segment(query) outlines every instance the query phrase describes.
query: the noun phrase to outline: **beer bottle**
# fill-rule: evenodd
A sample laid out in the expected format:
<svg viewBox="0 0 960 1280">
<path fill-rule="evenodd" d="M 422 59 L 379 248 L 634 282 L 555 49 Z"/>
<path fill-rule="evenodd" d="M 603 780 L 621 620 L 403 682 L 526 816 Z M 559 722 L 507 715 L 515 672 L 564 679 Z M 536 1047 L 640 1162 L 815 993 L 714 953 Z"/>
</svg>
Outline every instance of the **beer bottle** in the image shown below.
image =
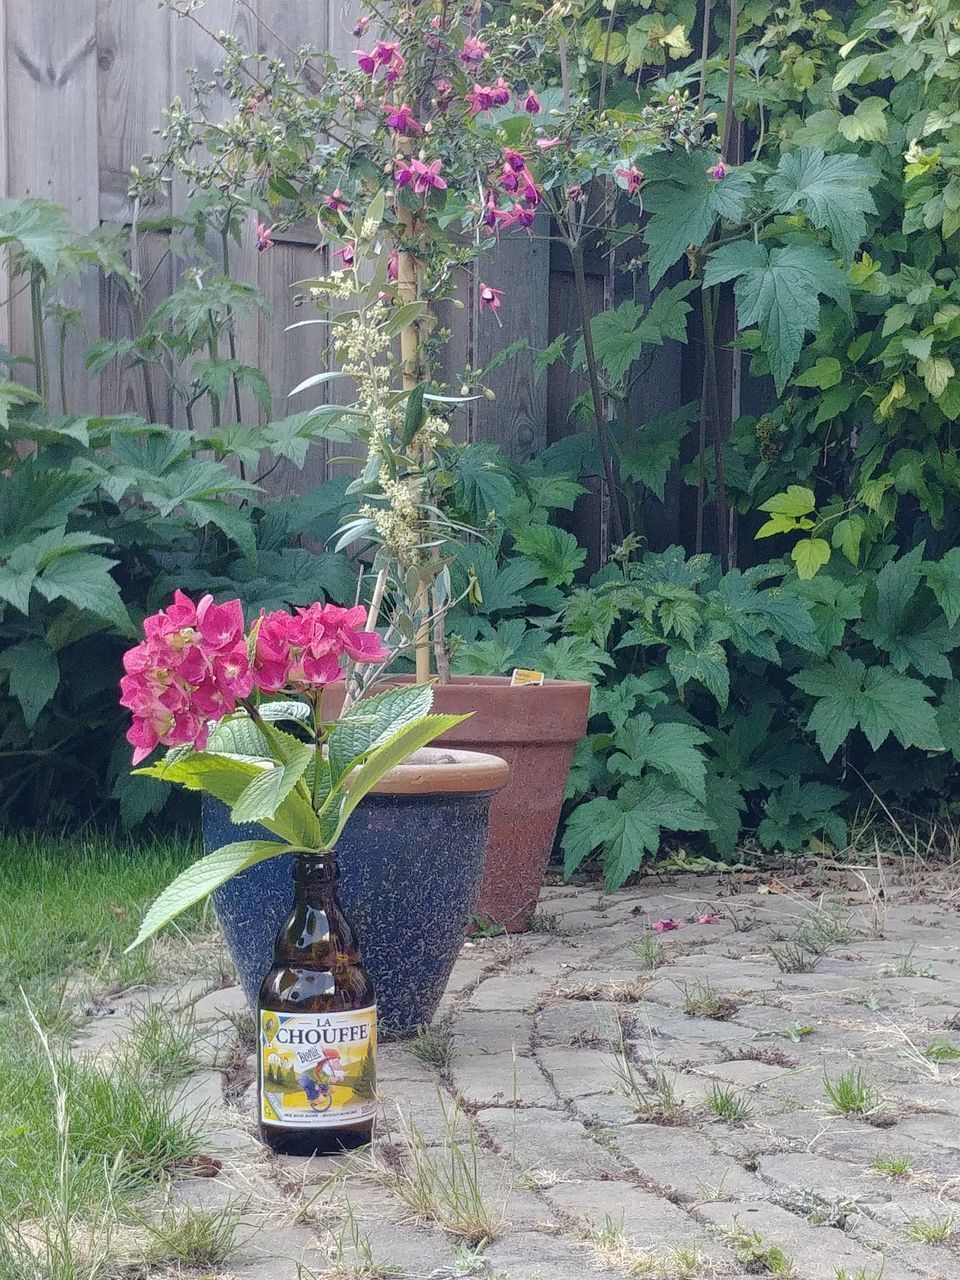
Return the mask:
<svg viewBox="0 0 960 1280">
<path fill-rule="evenodd" d="M 295 898 L 293 908 L 277 935 L 273 965 L 261 984 L 258 1012 L 259 1116 L 262 1139 L 276 1152 L 294 1155 L 326 1154 L 359 1147 L 371 1142 L 376 1110 L 376 1009 L 373 985 L 362 965 L 355 935 L 337 900 L 338 869 L 332 852 L 296 856 L 294 872 Z"/>
</svg>

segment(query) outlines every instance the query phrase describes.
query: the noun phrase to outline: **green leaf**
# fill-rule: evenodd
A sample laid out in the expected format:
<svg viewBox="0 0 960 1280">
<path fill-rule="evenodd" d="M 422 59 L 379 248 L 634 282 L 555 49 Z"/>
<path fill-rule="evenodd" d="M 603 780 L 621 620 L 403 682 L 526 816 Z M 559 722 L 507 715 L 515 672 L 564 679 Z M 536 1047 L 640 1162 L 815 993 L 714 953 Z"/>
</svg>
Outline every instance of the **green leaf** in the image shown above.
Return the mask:
<svg viewBox="0 0 960 1280">
<path fill-rule="evenodd" d="M 502 455 L 494 446 L 484 443 L 476 443 L 466 447 L 460 454 L 453 469 L 455 481 L 454 496 L 458 505 L 474 523 L 481 526 L 486 524 L 491 514 L 502 516 L 514 502 L 516 493 L 512 480 L 504 469 Z"/>
<path fill-rule="evenodd" d="M 831 551 L 830 544 L 823 538 L 807 538 L 799 541 L 794 545 L 791 551 L 791 556 L 796 566 L 799 577 L 804 581 L 815 576 L 819 569 L 829 562 Z"/>
<path fill-rule="evenodd" d="M 829 389 L 839 383 L 842 377 L 842 367 L 840 361 L 835 357 L 820 357 L 811 368 L 793 377 L 793 385 L 805 387 L 814 387 L 823 390 Z"/>
<path fill-rule="evenodd" d="M 254 525 L 247 511 L 236 508 L 221 500 L 201 501 L 191 500 L 184 503 L 184 511 L 200 528 L 211 524 L 220 529 L 239 549 L 254 567 L 257 562 L 257 551 Z"/>
<path fill-rule="evenodd" d="M 798 208 L 807 214 L 814 226 L 826 230 L 844 259 L 849 262 L 866 235 L 865 214 L 874 214 L 878 211 L 868 188 L 879 180 L 880 174 L 872 164 L 856 155 L 827 155 L 818 147 L 801 147 L 782 155 L 775 172 L 766 180 L 765 189 L 780 212 L 791 213 Z"/>
<path fill-rule="evenodd" d="M 920 566 L 928 585 L 933 592 L 951 627 L 960 619 L 960 547 L 954 547 L 947 551 L 940 561 L 926 561 Z"/>
<path fill-rule="evenodd" d="M 556 641 L 543 646 L 537 659 L 538 669 L 542 670 L 547 678 L 594 682 L 602 679 L 603 667 L 613 666 L 613 659 L 599 646 L 584 636 L 561 636 Z"/>
<path fill-rule="evenodd" d="M 694 401 L 668 414 L 659 415 L 634 428 L 631 444 L 635 440 L 635 447 L 625 448 L 620 459 L 620 474 L 623 479 L 644 484 L 662 503 L 667 477 L 679 457 L 681 445 L 699 411 L 699 405 Z"/>
<path fill-rule="evenodd" d="M 40 398 L 36 393 L 18 383 L 5 379 L 0 379 L 0 427 L 7 429 L 10 425 L 10 410 L 25 404 L 39 402 Z"/>
<path fill-rule="evenodd" d="M 706 799 L 705 788 L 706 760 L 699 748 L 710 740 L 707 734 L 691 725 L 678 722 L 663 722 L 655 724 L 650 714 L 644 713 L 631 719 L 614 737 L 615 751 L 606 762 L 610 771 L 638 778 L 647 770 L 651 769 L 673 778 L 681 788 L 702 802 Z"/>
<path fill-rule="evenodd" d="M 860 547 L 865 528 L 863 517 L 856 515 L 852 515 L 835 522 L 831 536 L 831 542 L 834 548 L 840 549 L 850 562 L 855 566 L 859 563 Z"/>
<path fill-rule="evenodd" d="M 469 715 L 428 715 L 405 725 L 373 751 L 347 779 L 331 791 L 326 808 L 331 814 L 326 823 L 328 832 L 327 847 L 333 848 L 353 811 L 362 800 L 391 769 L 401 764 L 412 754 L 469 717 Z"/>
<path fill-rule="evenodd" d="M 314 753 L 312 746 L 305 743 L 301 743 L 288 751 L 286 761 L 281 765 L 263 770 L 250 781 L 233 805 L 231 811 L 231 820 L 237 824 L 260 821 L 267 818 L 273 819 L 279 813 L 284 802 L 294 789 L 313 759 Z"/>
<path fill-rule="evenodd" d="M 27 727 L 32 728 L 42 710 L 56 693 L 60 680 L 60 670 L 56 655 L 42 639 L 32 637 L 0 652 L 0 670 L 7 671 L 9 692 L 20 704 Z"/>
<path fill-rule="evenodd" d="M 553 525 L 530 525 L 525 529 L 518 529 L 515 533 L 516 543 L 519 549 L 538 563 L 542 575 L 550 586 L 569 585 L 586 560 L 586 549 L 581 547 L 574 535 Z"/>
<path fill-rule="evenodd" d="M 890 561 L 881 569 L 866 596 L 862 620 L 857 628 L 859 634 L 887 653 L 894 668 L 901 673 L 912 667 L 921 675 L 952 679 L 952 670 L 947 654 L 960 646 L 960 632 L 955 634 L 942 616 L 933 616 L 916 595 L 921 580 L 923 543 L 904 556 Z"/>
<path fill-rule="evenodd" d="M 950 359 L 944 356 L 939 356 L 918 361 L 918 371 L 923 378 L 926 389 L 934 399 L 939 399 L 945 391 L 949 382 L 955 375 L 954 366 Z"/>
<path fill-rule="evenodd" d="M 761 348 L 767 356 L 778 394 L 782 391 L 798 359 L 806 332 L 817 331 L 820 313 L 819 297 L 826 294 L 846 311 L 850 310 L 848 282 L 829 252 L 818 245 L 787 245 L 768 250 L 765 245 L 743 240 L 715 249 L 705 266 L 704 283 L 708 287 L 734 279 L 739 323 L 742 328 L 759 325 L 762 335 Z"/>
<path fill-rule="evenodd" d="M 729 697 L 729 673 L 725 651 L 718 638 L 718 634 L 713 628 L 707 628 L 706 636 L 694 647 L 688 649 L 679 644 L 671 646 L 667 653 L 667 663 L 679 691 L 692 680 L 703 684 L 713 695 L 721 707 L 725 707 Z"/>
<path fill-rule="evenodd" d="M 646 242 L 650 288 L 655 287 L 669 268 L 681 258 L 690 246 L 699 247 L 704 244 L 719 217 L 736 222 L 742 218 L 750 195 L 753 178 L 748 167 L 728 168 L 725 177 L 719 182 L 706 172 L 717 161 L 714 152 L 674 150 L 669 156 L 654 157 L 643 163 L 647 178 L 645 188 L 644 205 L 649 217 L 643 233 Z"/>
<path fill-rule="evenodd" d="M 850 115 L 842 116 L 837 124 L 837 128 L 842 137 L 851 142 L 880 142 L 888 137 L 888 125 L 885 113 L 889 104 L 879 97 L 869 97 L 858 104 L 854 112 Z"/>
<path fill-rule="evenodd" d="M 816 500 L 814 492 L 806 487 L 794 484 L 789 486 L 786 491 L 775 495 L 760 505 L 760 510 L 782 516 L 795 518 L 804 516 L 815 510 Z"/>
<path fill-rule="evenodd" d="M 198 860 L 178 876 L 156 899 L 145 914 L 136 938 L 126 950 L 131 951 L 154 934 L 184 910 L 200 901 L 235 875 L 267 859 L 295 851 L 290 844 L 256 840 L 231 843 Z"/>
<path fill-rule="evenodd" d="M 646 855 L 653 855 L 659 850 L 662 830 L 709 831 L 714 825 L 697 801 L 683 792 L 650 778 L 621 788 L 616 800 L 601 796 L 577 807 L 568 819 L 562 841 L 565 874 L 570 876 L 594 850 L 602 849 L 605 881 L 610 891 L 618 888 L 638 869 Z"/>
<path fill-rule="evenodd" d="M 366 755 L 391 737 L 403 726 L 428 714 L 433 704 L 433 688 L 428 685 L 408 685 L 362 699 L 341 716 L 328 738 L 329 763 L 333 780 L 338 781 Z"/>
<path fill-rule="evenodd" d="M 934 696 L 932 690 L 920 681 L 897 674 L 891 667 L 873 666 L 868 669 L 862 661 L 840 652 L 832 655 L 831 661 L 791 676 L 791 682 L 817 700 L 806 726 L 814 733 L 825 759 L 830 760 L 847 736 L 857 727 L 863 731 L 873 749 L 877 750 L 891 733 L 904 747 L 943 750 L 934 710 L 928 700 Z"/>
<path fill-rule="evenodd" d="M 402 438 L 402 447 L 407 448 L 422 426 L 424 419 L 424 396 L 428 384 L 421 381 L 410 393 L 406 402 L 404 428 Z"/>
<path fill-rule="evenodd" d="M 180 785 L 189 790 L 206 792 L 232 808 L 250 783 L 264 773 L 264 765 L 242 757 L 208 751 L 191 753 L 185 756 L 174 754 L 155 764 L 135 770 L 136 774 L 154 777 L 166 782 Z M 261 818 L 262 824 L 275 834 L 300 848 L 315 849 L 319 847 L 319 826 L 310 806 L 302 800 L 299 805 L 284 805 L 274 816 Z"/>
<path fill-rule="evenodd" d="M 129 615 L 121 597 L 119 587 L 108 571 L 118 562 L 90 553 L 79 552 L 59 557 L 49 564 L 34 581 L 34 586 L 47 600 L 64 599 L 79 608 L 109 621 L 127 635 L 132 631 Z"/>
</svg>

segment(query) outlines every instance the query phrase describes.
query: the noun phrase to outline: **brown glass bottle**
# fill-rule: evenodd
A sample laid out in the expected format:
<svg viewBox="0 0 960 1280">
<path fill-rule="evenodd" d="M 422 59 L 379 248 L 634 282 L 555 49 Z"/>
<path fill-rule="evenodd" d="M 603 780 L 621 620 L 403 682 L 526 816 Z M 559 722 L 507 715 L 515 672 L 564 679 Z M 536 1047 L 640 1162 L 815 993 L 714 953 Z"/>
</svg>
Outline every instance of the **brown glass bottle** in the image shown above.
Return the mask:
<svg viewBox="0 0 960 1280">
<path fill-rule="evenodd" d="M 295 900 L 292 911 L 278 933 L 273 964 L 261 986 L 258 1011 L 259 1117 L 262 1138 L 274 1151 L 294 1155 L 328 1154 L 364 1146 L 372 1140 L 375 1111 L 376 1012 L 373 985 L 362 965 L 355 934 L 339 904 L 336 891 L 338 871 L 333 854 L 298 855 L 294 869 Z"/>
</svg>

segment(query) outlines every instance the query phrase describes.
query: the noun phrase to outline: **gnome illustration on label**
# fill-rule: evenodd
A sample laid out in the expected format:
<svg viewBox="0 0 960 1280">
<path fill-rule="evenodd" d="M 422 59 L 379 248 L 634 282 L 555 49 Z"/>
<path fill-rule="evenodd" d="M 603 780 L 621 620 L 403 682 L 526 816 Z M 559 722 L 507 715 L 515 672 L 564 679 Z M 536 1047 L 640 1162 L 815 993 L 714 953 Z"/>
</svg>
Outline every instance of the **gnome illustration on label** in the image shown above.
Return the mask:
<svg viewBox="0 0 960 1280">
<path fill-rule="evenodd" d="M 345 1072 L 342 1066 L 339 1051 L 328 1048 L 323 1050 L 322 1056 L 318 1062 L 300 1074 L 299 1082 L 305 1093 L 311 1108 L 316 1111 L 324 1111 L 332 1105 L 331 1087 L 345 1079 Z"/>
</svg>

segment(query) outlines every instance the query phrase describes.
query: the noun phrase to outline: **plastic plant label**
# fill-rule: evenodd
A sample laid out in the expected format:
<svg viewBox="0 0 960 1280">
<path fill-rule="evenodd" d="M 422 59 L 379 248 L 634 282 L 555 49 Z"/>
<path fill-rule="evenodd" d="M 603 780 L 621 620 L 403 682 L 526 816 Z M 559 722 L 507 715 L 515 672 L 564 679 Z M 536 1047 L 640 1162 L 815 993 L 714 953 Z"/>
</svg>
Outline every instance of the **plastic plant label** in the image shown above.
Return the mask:
<svg viewBox="0 0 960 1280">
<path fill-rule="evenodd" d="M 543 672 L 529 669 L 516 668 L 513 672 L 511 678 L 511 687 L 532 686 L 542 686 L 544 682 L 545 677 Z"/>
</svg>

